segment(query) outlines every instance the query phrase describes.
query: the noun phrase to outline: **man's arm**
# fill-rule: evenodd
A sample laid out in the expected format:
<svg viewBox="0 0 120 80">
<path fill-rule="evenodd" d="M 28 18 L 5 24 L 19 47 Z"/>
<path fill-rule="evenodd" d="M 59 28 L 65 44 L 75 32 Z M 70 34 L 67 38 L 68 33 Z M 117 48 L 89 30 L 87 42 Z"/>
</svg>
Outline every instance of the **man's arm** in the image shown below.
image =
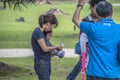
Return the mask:
<svg viewBox="0 0 120 80">
<path fill-rule="evenodd" d="M 79 4 L 78 4 L 76 9 L 73 15 L 73 16 L 72 20 L 75 25 L 76 23 L 76 25 L 79 29 L 80 24 L 82 20 L 80 18 L 79 20 L 81 10 L 82 10 L 84 3 L 85 5 L 85 0 L 81 0 Z"/>
</svg>

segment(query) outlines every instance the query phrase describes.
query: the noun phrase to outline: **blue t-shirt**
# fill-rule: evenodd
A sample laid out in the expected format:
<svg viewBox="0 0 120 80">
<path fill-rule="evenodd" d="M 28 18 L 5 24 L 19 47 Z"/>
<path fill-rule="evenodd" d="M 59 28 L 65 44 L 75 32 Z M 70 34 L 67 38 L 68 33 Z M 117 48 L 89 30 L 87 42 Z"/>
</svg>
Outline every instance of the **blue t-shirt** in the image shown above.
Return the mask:
<svg viewBox="0 0 120 80">
<path fill-rule="evenodd" d="M 34 54 L 34 59 L 43 59 L 49 61 L 51 60 L 51 56 L 50 52 L 44 52 L 40 46 L 37 40 L 40 39 L 44 39 L 47 46 L 51 46 L 50 42 L 48 42 L 50 41 L 45 38 L 43 32 L 39 29 L 41 28 L 36 28 L 33 32 L 32 34 L 31 43 Z"/>
<path fill-rule="evenodd" d="M 113 22 L 113 20 L 109 18 L 103 18 L 98 22 L 94 23 L 86 22 L 81 22 L 80 25 L 80 29 L 87 34 L 90 50 L 90 56 L 89 60 L 88 67 L 87 75 L 96 76 L 106 78 L 120 78 L 120 65 L 117 59 L 118 55 L 118 43 L 120 40 L 120 25 Z"/>
</svg>

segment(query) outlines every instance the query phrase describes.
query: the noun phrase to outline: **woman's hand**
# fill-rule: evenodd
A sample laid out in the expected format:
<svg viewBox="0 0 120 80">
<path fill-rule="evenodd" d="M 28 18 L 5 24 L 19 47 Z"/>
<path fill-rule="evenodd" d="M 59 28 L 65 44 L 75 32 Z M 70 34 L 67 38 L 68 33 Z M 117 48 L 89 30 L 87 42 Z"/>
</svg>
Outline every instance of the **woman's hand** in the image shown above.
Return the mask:
<svg viewBox="0 0 120 80">
<path fill-rule="evenodd" d="M 55 49 L 59 51 L 62 50 L 62 46 L 60 44 L 58 47 L 57 45 Z"/>
</svg>

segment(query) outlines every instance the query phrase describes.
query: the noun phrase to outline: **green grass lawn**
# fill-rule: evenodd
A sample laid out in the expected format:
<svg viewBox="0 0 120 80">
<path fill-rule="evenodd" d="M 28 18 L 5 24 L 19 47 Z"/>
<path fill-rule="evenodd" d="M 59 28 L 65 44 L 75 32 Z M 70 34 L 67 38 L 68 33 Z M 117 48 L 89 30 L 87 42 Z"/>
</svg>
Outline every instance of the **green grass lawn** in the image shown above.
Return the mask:
<svg viewBox="0 0 120 80">
<path fill-rule="evenodd" d="M 112 3 L 115 3 L 120 4 L 120 0 L 106 0 L 109 1 Z"/>
<path fill-rule="evenodd" d="M 15 66 L 22 68 L 23 69 L 17 70 L 19 71 L 12 72 L 0 73 L 0 80 L 37 80 L 37 76 L 34 71 L 33 66 L 33 58 L 31 57 L 27 57 L 25 58 L 0 58 L 0 61 L 3 62 L 8 63 Z M 65 58 L 59 59 L 58 57 L 54 57 L 53 59 L 52 57 L 52 69 L 51 76 L 51 80 L 65 80 L 65 78 L 72 69 L 77 62 L 78 60 L 78 58 Z M 77 79 L 78 80 L 80 80 L 80 74 Z"/>
<path fill-rule="evenodd" d="M 74 1 L 72 0 L 49 0 L 52 2 L 57 2 L 57 1 L 61 2 L 59 1 L 63 2 L 63 1 L 67 3 L 69 2 L 67 1 L 72 2 Z M 112 3 L 116 3 L 120 4 L 120 0 L 106 0 Z M 85 0 L 87 2 L 90 0 Z"/>
<path fill-rule="evenodd" d="M 7 10 L 0 11 L 0 45 L 1 43 L 0 48 L 29 48 L 31 47 L 30 43 L 32 31 L 34 30 L 34 28 L 38 26 L 38 19 L 39 15 L 44 13 L 50 9 L 53 8 L 59 8 L 64 11 L 64 12 L 70 14 L 68 15 L 56 15 L 59 22 L 59 26 L 55 29 L 54 28 L 53 38 L 51 40 L 52 43 L 56 45 L 61 44 L 59 43 L 64 43 L 65 45 L 65 47 L 73 47 L 75 42 L 78 40 L 78 36 L 74 36 L 74 35 L 79 33 L 79 30 L 75 31 L 73 29 L 72 17 L 74 9 L 76 8 L 75 5 L 76 4 L 69 5 L 71 4 L 54 4 L 52 5 L 31 5 L 27 6 L 30 8 L 26 9 L 24 7 L 24 10 L 20 12 L 21 11 L 15 11 L 7 9 Z M 25 17 L 25 21 L 27 22 L 15 22 L 15 19 L 20 17 L 21 16 Z M 84 8 L 87 9 L 87 6 Z M 84 15 L 82 16 L 85 16 L 85 13 Z M 87 12 L 86 14 L 87 15 Z"/>
<path fill-rule="evenodd" d="M 69 3 L 65 2 L 65 3 L 61 1 L 61 3 L 57 2 L 52 4 L 53 5 L 28 5 L 28 7 L 27 9 L 23 7 L 22 6 L 23 10 L 22 11 L 16 10 L 18 11 L 13 11 L 12 9 L 8 9 L 0 11 L 0 48 L 31 48 L 31 46 L 30 41 L 32 32 L 34 29 L 34 28 L 38 26 L 38 19 L 39 15 L 44 13 L 50 9 L 51 8 L 58 8 L 62 10 L 64 12 L 70 14 L 68 15 L 56 15 L 59 22 L 59 26 L 55 29 L 54 28 L 53 37 L 51 40 L 51 42 L 55 45 L 57 45 L 61 43 L 64 43 L 66 48 L 73 48 L 74 46 L 74 45 L 78 39 L 78 36 L 79 30 L 75 31 L 73 29 L 72 16 L 74 11 L 76 7 L 76 3 Z M 20 67 L 21 69 L 15 72 L 0 73 L 0 80 L 37 80 L 37 77 L 34 71 L 33 66 L 33 59 L 32 57 L 28 57 L 26 58 L 0 58 L 0 62 L 3 62 Z M 65 78 L 70 71 L 77 62 L 78 60 L 78 58 L 66 58 L 60 59 L 55 57 L 53 58 L 52 59 L 52 69 L 51 80 L 65 80 Z M 120 23 L 119 12 L 120 14 L 120 8 L 119 6 L 115 6 L 114 9 L 113 20 L 114 18 L 115 22 Z M 89 6 L 87 5 L 85 5 L 83 10 L 82 11 L 81 18 L 85 17 L 90 12 L 89 10 Z M 15 22 L 15 19 L 21 17 L 22 15 L 25 19 L 25 22 Z M 117 3 L 120 1 L 118 0 L 110 0 L 115 2 L 112 3 Z M 76 79 L 79 80 L 80 80 L 80 76 Z"/>
<path fill-rule="evenodd" d="M 28 5 L 28 8 L 25 8 L 21 6 L 23 9 L 22 11 L 16 10 L 18 11 L 13 11 L 13 10 L 8 8 L 5 10 L 1 10 L 0 13 L 0 48 L 31 48 L 31 44 L 30 43 L 32 31 L 34 30 L 34 28 L 38 26 L 38 19 L 39 15 L 40 15 L 48 11 L 49 9 L 54 8 L 58 8 L 62 10 L 64 12 L 70 14 L 68 15 L 56 15 L 59 23 L 59 25 L 55 30 L 54 28 L 53 35 L 53 39 L 52 37 L 51 42 L 54 44 L 52 45 L 57 45 L 61 43 L 64 43 L 66 48 L 73 48 L 77 40 L 78 42 L 78 39 L 79 29 L 78 29 L 75 31 L 74 32 L 72 20 L 73 13 L 76 7 L 76 3 L 66 3 L 62 2 L 60 3 L 54 3 L 51 5 Z M 113 19 L 118 23 L 120 23 L 119 14 L 120 8 L 116 6 L 114 8 L 114 12 Z M 90 12 L 89 10 L 89 6 L 87 5 L 85 5 L 83 10 L 82 11 L 81 18 L 85 17 Z M 22 15 L 25 19 L 25 22 L 15 22 L 15 19 L 21 17 Z"/>
</svg>

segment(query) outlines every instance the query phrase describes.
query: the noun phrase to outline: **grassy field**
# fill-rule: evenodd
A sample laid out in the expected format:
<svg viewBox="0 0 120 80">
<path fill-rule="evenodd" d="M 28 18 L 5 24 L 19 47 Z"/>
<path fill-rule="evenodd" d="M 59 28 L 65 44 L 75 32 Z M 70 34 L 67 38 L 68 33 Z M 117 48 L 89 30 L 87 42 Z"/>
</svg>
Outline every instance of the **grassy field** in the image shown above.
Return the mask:
<svg viewBox="0 0 120 80">
<path fill-rule="evenodd" d="M 31 57 L 28 57 L 24 58 L 0 58 L 0 61 L 11 64 L 12 65 L 17 66 L 23 69 L 17 70 L 19 71 L 12 72 L 0 73 L 0 80 L 37 80 L 37 77 L 34 71 L 33 66 L 33 58 Z M 52 57 L 52 69 L 51 76 L 51 80 L 65 80 L 65 78 L 68 74 L 70 71 L 74 66 L 77 62 L 79 60 L 76 58 L 67 58 L 59 59 L 58 57 L 54 57 L 53 59 Z M 78 80 L 80 80 L 80 74 L 77 79 Z"/>
<path fill-rule="evenodd" d="M 34 29 L 34 28 L 38 26 L 38 19 L 39 15 L 44 13 L 50 9 L 53 8 L 58 8 L 62 10 L 64 12 L 70 14 L 68 15 L 56 15 L 59 22 L 59 26 L 55 29 L 54 30 L 53 38 L 51 40 L 52 43 L 56 45 L 62 43 L 64 43 L 66 48 L 73 48 L 74 46 L 74 45 L 78 39 L 78 35 L 79 31 L 78 28 L 75 32 L 73 29 L 72 16 L 74 11 L 76 7 L 76 3 L 71 3 L 73 2 L 67 3 L 68 2 L 59 1 L 62 3 L 60 3 L 56 1 L 51 5 L 28 5 L 28 8 L 21 7 L 24 9 L 22 11 L 16 10 L 18 11 L 14 11 L 11 9 L 1 10 L 0 13 L 0 48 L 31 48 L 30 41 L 32 32 Z M 0 58 L 0 62 L 4 62 L 9 64 L 14 65 L 21 68 L 21 69 L 15 72 L 0 73 L 0 80 L 37 80 L 37 77 L 33 69 L 33 59 L 32 57 L 29 57 L 25 58 Z M 66 58 L 60 59 L 55 57 L 53 58 L 52 59 L 52 69 L 51 80 L 65 80 L 66 75 L 67 75 L 76 63 L 78 60 L 78 58 Z M 114 10 L 113 19 L 116 21 L 114 22 L 120 23 L 119 12 L 120 14 L 120 7 L 118 6 L 114 6 Z M 89 7 L 87 4 L 82 11 L 81 18 L 85 17 L 90 11 L 89 12 Z M 22 15 L 25 19 L 25 22 L 15 22 L 15 19 L 21 17 Z M 114 3 L 120 3 L 120 0 L 111 0 L 113 4 Z M 76 79 L 79 80 L 80 80 L 80 76 Z M 53 1 L 55 0 L 51 0 Z"/>
<path fill-rule="evenodd" d="M 73 28 L 72 17 L 73 13 L 76 7 L 76 3 L 69 3 L 60 2 L 62 3 L 57 3 L 50 5 L 28 5 L 28 8 L 25 8 L 21 6 L 23 9 L 22 11 L 16 10 L 18 11 L 13 11 L 13 10 L 8 8 L 5 10 L 1 10 L 0 13 L 0 48 L 31 48 L 31 44 L 30 43 L 32 31 L 34 30 L 34 28 L 38 26 L 38 18 L 40 14 L 46 13 L 49 9 L 53 8 L 57 8 L 61 9 L 64 13 L 68 13 L 70 15 L 56 15 L 59 22 L 59 26 L 55 29 L 54 28 L 53 39 L 52 37 L 51 42 L 54 44 L 52 45 L 57 45 L 61 43 L 64 43 L 66 48 L 73 48 L 77 40 L 78 42 L 78 36 L 79 30 L 78 28 L 75 32 Z M 116 6 L 114 8 L 114 12 L 113 19 L 118 23 L 120 23 L 119 14 L 120 8 Z M 90 11 L 89 12 L 89 7 L 87 4 L 82 11 L 81 18 L 85 17 Z M 15 19 L 21 17 L 22 15 L 25 19 L 25 22 L 15 22 Z"/>
<path fill-rule="evenodd" d="M 106 0 L 109 1 L 112 3 L 115 3 L 120 4 L 120 0 Z"/>
<path fill-rule="evenodd" d="M 28 6 L 28 9 L 23 8 L 25 9 L 24 10 L 20 12 L 21 11 L 14 11 L 9 9 L 1 11 L 0 12 L 0 45 L 1 43 L 0 48 L 29 48 L 31 47 L 30 42 L 32 32 L 34 29 L 34 28 L 38 26 L 38 19 L 39 15 L 44 13 L 48 11 L 49 9 L 54 8 L 58 8 L 62 10 L 64 12 L 70 14 L 68 15 L 56 15 L 59 22 L 59 26 L 55 29 L 54 30 L 53 37 L 51 41 L 52 43 L 56 45 L 62 43 L 66 44 L 65 45 L 65 47 L 73 47 L 75 42 L 77 41 L 78 37 L 79 36 L 73 36 L 79 33 L 79 30 L 75 31 L 73 29 L 73 24 L 71 20 L 73 12 L 75 8 L 75 6 L 73 3 L 72 5 L 68 4 L 54 4 L 52 5 L 32 5 Z M 23 16 L 25 18 L 25 22 L 15 22 L 15 19 L 21 17 L 19 16 Z M 84 8 L 87 9 L 87 6 Z M 86 13 L 87 16 L 87 13 L 85 12 L 83 13 Z M 83 15 L 84 17 L 85 15 L 85 14 Z"/>
<path fill-rule="evenodd" d="M 112 3 L 116 3 L 120 4 L 120 0 L 106 0 Z M 63 1 L 68 3 L 68 0 L 50 0 L 50 1 L 54 2 L 57 1 L 55 2 L 59 1 L 63 2 Z M 69 2 L 73 2 L 73 0 L 69 0 Z M 87 2 L 90 0 L 85 0 Z"/>
</svg>

